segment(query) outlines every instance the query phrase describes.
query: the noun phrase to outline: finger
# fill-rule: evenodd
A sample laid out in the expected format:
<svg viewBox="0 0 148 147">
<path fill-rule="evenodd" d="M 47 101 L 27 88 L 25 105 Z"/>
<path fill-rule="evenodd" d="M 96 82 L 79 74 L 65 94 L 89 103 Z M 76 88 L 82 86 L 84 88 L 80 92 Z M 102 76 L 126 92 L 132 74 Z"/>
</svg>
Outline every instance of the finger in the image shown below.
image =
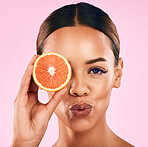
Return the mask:
<svg viewBox="0 0 148 147">
<path fill-rule="evenodd" d="M 34 61 L 35 61 L 37 57 L 38 56 L 34 55 L 28 65 L 23 77 L 21 83 L 20 88 L 18 94 L 18 96 L 19 94 L 18 99 L 22 100 L 20 99 L 24 99 L 23 95 L 24 97 L 26 95 L 30 85 L 30 82 L 33 69 Z"/>
<path fill-rule="evenodd" d="M 61 100 L 63 95 L 64 95 L 65 91 L 66 93 L 67 88 L 63 88 L 63 89 L 55 93 L 51 99 L 46 105 L 47 111 L 48 109 L 49 118 L 50 118 L 52 114 Z"/>
<path fill-rule="evenodd" d="M 31 110 L 33 106 L 39 102 L 38 99 L 38 87 L 35 83 L 33 79 L 33 77 L 31 77 L 30 86 L 28 92 L 28 106 L 29 110 Z"/>
<path fill-rule="evenodd" d="M 47 93 L 48 95 L 49 100 L 52 98 L 55 92 L 49 92 Z"/>
<path fill-rule="evenodd" d="M 32 75 L 31 78 L 30 85 L 28 91 L 30 93 L 37 94 L 38 92 L 38 88 L 39 88 L 34 81 Z"/>
<path fill-rule="evenodd" d="M 32 74 L 34 62 L 36 60 L 37 56 L 35 55 L 34 55 L 28 65 L 24 75 L 22 79 L 21 86 L 21 91 L 22 95 L 26 94 L 29 88 L 30 84 L 30 82 Z"/>
</svg>

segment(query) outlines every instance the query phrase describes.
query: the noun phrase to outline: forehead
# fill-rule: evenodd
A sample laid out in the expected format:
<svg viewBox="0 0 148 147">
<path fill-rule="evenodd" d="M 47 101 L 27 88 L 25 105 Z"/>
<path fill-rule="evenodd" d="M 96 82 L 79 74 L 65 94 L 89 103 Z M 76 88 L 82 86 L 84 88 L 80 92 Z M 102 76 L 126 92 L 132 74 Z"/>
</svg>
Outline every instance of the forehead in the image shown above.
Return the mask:
<svg viewBox="0 0 148 147">
<path fill-rule="evenodd" d="M 70 60 L 70 58 L 74 58 L 74 57 L 78 59 L 79 58 L 88 60 L 93 58 L 104 57 L 108 58 L 113 57 L 113 53 L 111 47 L 111 43 L 108 37 L 101 32 L 92 28 L 88 27 L 81 26 L 77 26 L 75 27 L 64 27 L 57 30 L 48 36 L 45 42 L 43 52 L 56 52 L 61 54 Z"/>
</svg>

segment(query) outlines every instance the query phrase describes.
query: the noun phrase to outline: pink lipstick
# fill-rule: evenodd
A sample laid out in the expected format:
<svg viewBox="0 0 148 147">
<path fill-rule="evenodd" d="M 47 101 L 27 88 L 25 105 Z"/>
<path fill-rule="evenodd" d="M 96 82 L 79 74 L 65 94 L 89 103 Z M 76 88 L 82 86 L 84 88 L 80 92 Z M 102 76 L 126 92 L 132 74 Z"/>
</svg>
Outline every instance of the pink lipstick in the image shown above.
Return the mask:
<svg viewBox="0 0 148 147">
<path fill-rule="evenodd" d="M 92 105 L 85 103 L 81 103 L 83 104 L 77 104 L 73 105 L 70 109 L 72 113 L 75 117 L 84 117 L 88 116 L 92 109 Z"/>
</svg>

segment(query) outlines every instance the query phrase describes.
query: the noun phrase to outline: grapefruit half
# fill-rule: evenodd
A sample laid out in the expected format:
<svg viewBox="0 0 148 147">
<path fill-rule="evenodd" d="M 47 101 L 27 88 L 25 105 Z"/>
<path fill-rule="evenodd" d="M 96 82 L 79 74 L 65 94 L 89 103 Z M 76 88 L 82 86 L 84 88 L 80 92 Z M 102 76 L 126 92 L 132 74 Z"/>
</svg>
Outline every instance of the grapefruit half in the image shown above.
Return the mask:
<svg viewBox="0 0 148 147">
<path fill-rule="evenodd" d="M 48 91 L 54 92 L 59 90 L 65 87 L 68 83 L 71 77 L 71 67 L 67 59 L 61 55 L 57 53 L 49 52 L 48 53 L 44 53 L 38 57 L 34 63 L 33 74 L 33 78 L 36 84 L 42 89 Z"/>
</svg>

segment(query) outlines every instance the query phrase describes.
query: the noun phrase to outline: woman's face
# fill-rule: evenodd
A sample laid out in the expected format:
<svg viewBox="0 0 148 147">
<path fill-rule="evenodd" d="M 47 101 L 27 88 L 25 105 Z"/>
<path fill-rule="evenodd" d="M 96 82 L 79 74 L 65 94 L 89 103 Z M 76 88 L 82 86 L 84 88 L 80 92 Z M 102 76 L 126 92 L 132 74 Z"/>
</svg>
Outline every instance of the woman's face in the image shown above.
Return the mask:
<svg viewBox="0 0 148 147">
<path fill-rule="evenodd" d="M 70 63 L 72 70 L 72 76 L 70 81 L 67 86 L 67 90 L 62 99 L 60 103 L 56 108 L 55 112 L 59 120 L 67 126 L 73 130 L 78 132 L 90 129 L 103 120 L 105 120 L 105 113 L 109 104 L 110 99 L 111 91 L 114 86 L 115 74 L 114 75 L 115 69 L 115 59 L 111 47 L 111 43 L 107 36 L 101 32 L 89 27 L 79 26 L 77 27 L 67 27 L 61 28 L 55 31 L 47 38 L 45 43 L 43 52 L 55 52 L 60 54 L 67 58 Z M 85 116 L 81 115 L 81 112 L 78 112 L 72 113 L 71 107 L 76 104 L 84 104 L 82 103 L 90 104 L 92 107 L 89 113 Z M 48 91 L 49 99 L 51 94 Z"/>
</svg>

